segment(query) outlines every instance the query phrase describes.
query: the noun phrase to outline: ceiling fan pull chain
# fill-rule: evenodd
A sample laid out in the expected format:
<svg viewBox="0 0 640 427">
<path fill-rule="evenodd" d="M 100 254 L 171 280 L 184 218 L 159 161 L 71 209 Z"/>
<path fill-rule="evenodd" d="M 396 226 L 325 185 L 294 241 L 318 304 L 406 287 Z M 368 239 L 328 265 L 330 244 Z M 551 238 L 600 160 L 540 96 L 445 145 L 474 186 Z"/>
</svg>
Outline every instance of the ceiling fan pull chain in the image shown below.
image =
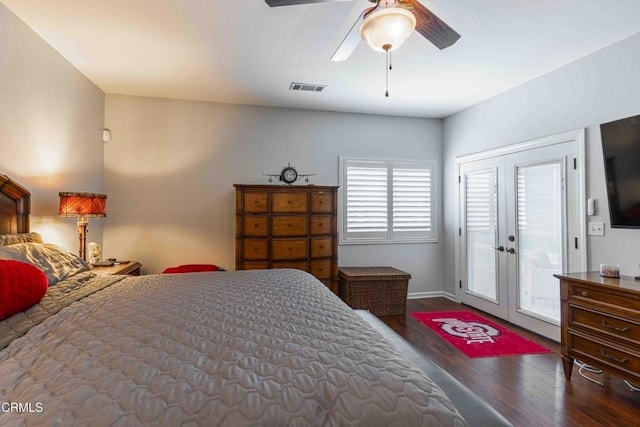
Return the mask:
<svg viewBox="0 0 640 427">
<path fill-rule="evenodd" d="M 392 60 L 391 51 L 388 52 L 389 56 L 389 64 L 388 69 L 391 70 L 392 70 Z"/>
<path fill-rule="evenodd" d="M 385 97 L 389 97 L 389 93 L 388 89 L 389 85 L 389 80 L 390 60 L 390 50 L 386 49 L 386 65 L 385 69 L 386 75 L 386 90 Z"/>
</svg>

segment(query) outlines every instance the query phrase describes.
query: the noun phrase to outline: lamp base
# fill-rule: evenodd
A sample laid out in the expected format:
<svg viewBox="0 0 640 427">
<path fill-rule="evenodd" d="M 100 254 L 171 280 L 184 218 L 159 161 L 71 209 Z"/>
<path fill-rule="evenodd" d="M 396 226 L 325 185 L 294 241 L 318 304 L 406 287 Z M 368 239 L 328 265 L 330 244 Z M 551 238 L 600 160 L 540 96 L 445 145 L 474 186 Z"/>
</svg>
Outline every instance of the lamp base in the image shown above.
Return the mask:
<svg viewBox="0 0 640 427">
<path fill-rule="evenodd" d="M 78 247 L 78 251 L 79 257 L 86 261 L 86 238 L 88 230 L 88 222 L 85 217 L 81 217 L 77 223 L 77 231 L 79 236 Z"/>
</svg>

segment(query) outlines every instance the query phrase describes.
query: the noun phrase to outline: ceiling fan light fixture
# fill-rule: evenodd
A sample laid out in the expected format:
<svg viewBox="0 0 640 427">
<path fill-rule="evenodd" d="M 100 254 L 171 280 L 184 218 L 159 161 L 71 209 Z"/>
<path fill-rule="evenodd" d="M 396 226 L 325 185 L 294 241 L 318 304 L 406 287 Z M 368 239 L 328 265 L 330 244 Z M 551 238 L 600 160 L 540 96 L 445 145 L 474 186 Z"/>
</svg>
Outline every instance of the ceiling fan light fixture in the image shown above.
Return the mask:
<svg viewBox="0 0 640 427">
<path fill-rule="evenodd" d="M 379 9 L 369 14 L 364 20 L 360 28 L 360 33 L 363 40 L 374 50 L 380 52 L 392 51 L 400 47 L 405 40 L 411 35 L 416 26 L 416 18 L 414 14 L 404 8 L 394 7 Z"/>
</svg>

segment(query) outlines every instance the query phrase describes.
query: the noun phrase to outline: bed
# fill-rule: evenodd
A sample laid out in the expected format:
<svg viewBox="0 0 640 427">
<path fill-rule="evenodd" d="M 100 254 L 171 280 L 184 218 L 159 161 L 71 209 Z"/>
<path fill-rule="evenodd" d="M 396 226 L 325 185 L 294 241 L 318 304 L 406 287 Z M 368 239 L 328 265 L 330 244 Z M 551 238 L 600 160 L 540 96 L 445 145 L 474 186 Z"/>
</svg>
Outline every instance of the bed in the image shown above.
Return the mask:
<svg viewBox="0 0 640 427">
<path fill-rule="evenodd" d="M 26 261 L 44 271 L 48 286 L 40 302 L 0 321 L 0 425 L 273 425 L 453 426 L 476 425 L 509 425 L 503 418 L 441 370 L 406 346 L 401 339 L 368 314 L 354 312 L 318 280 L 303 271 L 286 269 L 276 270 L 150 275 L 135 277 L 94 275 L 74 254 L 58 254 L 62 249 L 43 243 L 39 234 L 28 232 L 29 195 L 27 190 L 0 174 L 0 259 Z M 439 387 L 424 371 L 439 379 Z M 408 358 L 395 348 L 403 346 Z"/>
</svg>

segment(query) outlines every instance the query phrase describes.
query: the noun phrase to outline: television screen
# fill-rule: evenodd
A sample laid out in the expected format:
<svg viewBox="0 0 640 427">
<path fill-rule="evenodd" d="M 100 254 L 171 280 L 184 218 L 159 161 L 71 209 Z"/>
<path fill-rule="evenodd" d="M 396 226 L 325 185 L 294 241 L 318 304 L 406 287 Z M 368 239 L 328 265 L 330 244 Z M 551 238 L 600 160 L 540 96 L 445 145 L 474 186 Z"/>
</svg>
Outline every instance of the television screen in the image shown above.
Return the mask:
<svg viewBox="0 0 640 427">
<path fill-rule="evenodd" d="M 611 226 L 619 228 L 640 228 L 640 115 L 599 125 L 600 126 L 608 196 Z"/>
</svg>

